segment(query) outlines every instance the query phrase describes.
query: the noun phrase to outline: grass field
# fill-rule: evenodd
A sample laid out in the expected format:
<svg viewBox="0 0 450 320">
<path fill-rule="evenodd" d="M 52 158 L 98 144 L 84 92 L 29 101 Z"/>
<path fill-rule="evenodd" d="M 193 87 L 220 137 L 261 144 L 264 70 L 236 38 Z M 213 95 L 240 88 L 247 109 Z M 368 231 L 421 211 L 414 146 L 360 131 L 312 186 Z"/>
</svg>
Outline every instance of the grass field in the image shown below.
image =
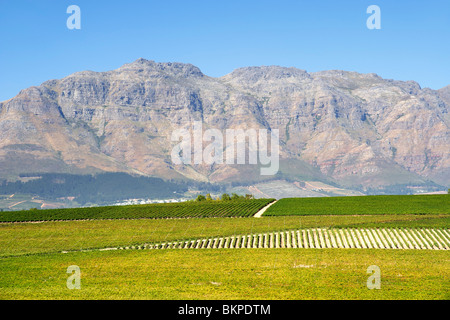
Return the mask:
<svg viewBox="0 0 450 320">
<path fill-rule="evenodd" d="M 267 210 L 263 215 L 270 216 L 295 215 L 351 215 L 355 214 L 359 215 L 412 214 L 450 214 L 450 195 L 445 194 L 443 195 L 421 195 L 371 196 L 338 197 L 316 198 L 289 198 L 281 199 Z"/>
<path fill-rule="evenodd" d="M 196 250 L 187 252 L 183 250 L 148 250 L 91 252 L 29 256 L 0 260 L 0 298 L 5 299 L 449 299 L 450 275 L 448 252 L 438 251 L 391 250 L 287 249 L 238 249 L 234 250 Z M 81 290 L 69 290 L 66 286 L 66 268 L 71 265 L 78 265 L 81 270 Z M 378 265 L 381 270 L 381 290 L 369 290 L 366 286 L 368 275 L 366 271 L 369 265 Z"/>
<path fill-rule="evenodd" d="M 389 215 L 385 216 L 314 216 L 246 218 L 223 218 L 183 219 L 103 220 L 79 221 L 54 221 L 38 223 L 6 223 L 0 224 L 0 257 L 39 253 L 60 252 L 66 250 L 78 250 L 96 248 L 137 245 L 147 242 L 157 242 L 193 239 L 220 236 L 242 235 L 254 233 L 322 227 L 336 228 L 357 227 L 391 227 L 395 226 L 414 227 L 442 228 L 450 225 L 450 217 L 435 215 L 425 216 L 403 215 Z"/>
<path fill-rule="evenodd" d="M 83 250 L 223 236 L 241 235 L 313 228 L 424 228 L 449 229 L 450 223 L 446 202 L 440 202 L 440 207 L 432 202 L 427 214 L 400 214 L 398 207 L 388 208 L 387 214 L 363 215 L 347 215 L 324 211 L 317 215 L 265 216 L 261 218 L 245 217 L 236 218 L 224 217 L 207 218 L 99 220 L 0 223 L 0 299 L 450 299 L 450 258 L 447 250 L 337 249 L 277 249 L 151 250 L 79 251 Z M 81 268 L 81 290 L 70 290 L 66 287 L 67 269 L 72 264 Z M 365 286 L 369 275 L 365 272 L 371 264 L 381 268 L 381 290 L 370 290 Z M 326 201 L 331 198 L 320 198 Z"/>
</svg>

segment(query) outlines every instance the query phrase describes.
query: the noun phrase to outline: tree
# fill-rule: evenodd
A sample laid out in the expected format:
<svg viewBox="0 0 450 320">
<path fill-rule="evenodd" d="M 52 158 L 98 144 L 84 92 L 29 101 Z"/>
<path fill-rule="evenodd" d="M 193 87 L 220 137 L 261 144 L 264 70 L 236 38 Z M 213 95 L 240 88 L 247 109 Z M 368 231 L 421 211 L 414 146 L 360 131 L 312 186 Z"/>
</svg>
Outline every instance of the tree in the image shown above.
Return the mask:
<svg viewBox="0 0 450 320">
<path fill-rule="evenodd" d="M 197 196 L 196 201 L 205 201 L 206 200 L 205 196 L 204 196 L 200 194 L 200 195 Z"/>
<path fill-rule="evenodd" d="M 212 201 L 213 200 L 210 193 L 209 192 L 206 196 L 206 200 L 208 201 Z"/>
<path fill-rule="evenodd" d="M 238 200 L 240 197 L 238 194 L 234 193 L 232 193 L 231 198 L 231 200 Z"/>
<path fill-rule="evenodd" d="M 222 195 L 221 200 L 223 201 L 227 201 L 231 200 L 231 198 L 229 194 L 225 193 L 223 194 Z"/>
</svg>

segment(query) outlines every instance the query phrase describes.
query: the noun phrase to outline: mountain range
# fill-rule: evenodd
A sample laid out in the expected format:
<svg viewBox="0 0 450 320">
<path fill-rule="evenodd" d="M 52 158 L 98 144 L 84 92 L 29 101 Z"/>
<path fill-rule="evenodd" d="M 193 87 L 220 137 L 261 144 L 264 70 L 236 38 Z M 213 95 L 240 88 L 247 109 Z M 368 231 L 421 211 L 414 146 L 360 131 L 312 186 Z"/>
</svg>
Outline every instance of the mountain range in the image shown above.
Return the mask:
<svg viewBox="0 0 450 320">
<path fill-rule="evenodd" d="M 24 173 L 65 173 L 88 174 L 103 172 L 120 172 L 177 180 L 243 184 L 265 180 L 270 177 L 260 175 L 257 165 L 231 165 L 223 164 L 175 165 L 171 159 L 171 133 L 178 128 L 190 128 L 194 121 L 202 121 L 204 129 L 278 129 L 280 138 L 280 170 L 275 179 L 317 180 L 347 187 L 377 188 L 390 185 L 435 183 L 444 186 L 450 186 L 450 86 L 437 90 L 422 87 L 416 82 L 384 79 L 377 75 L 335 70 L 310 73 L 296 68 L 275 66 L 245 67 L 218 78 L 205 75 L 194 65 L 182 63 L 159 63 L 140 58 L 115 70 L 105 72 L 81 71 L 58 80 L 51 80 L 23 90 L 16 97 L 0 103 L 0 178 L 13 179 Z"/>
</svg>

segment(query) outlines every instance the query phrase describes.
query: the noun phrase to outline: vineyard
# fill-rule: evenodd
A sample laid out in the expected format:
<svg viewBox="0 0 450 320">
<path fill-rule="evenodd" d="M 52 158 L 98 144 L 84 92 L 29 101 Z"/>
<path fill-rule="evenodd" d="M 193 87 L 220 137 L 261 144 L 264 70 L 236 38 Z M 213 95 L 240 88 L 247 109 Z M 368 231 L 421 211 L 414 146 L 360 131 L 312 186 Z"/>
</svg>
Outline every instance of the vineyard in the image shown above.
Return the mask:
<svg viewBox="0 0 450 320">
<path fill-rule="evenodd" d="M 225 237 L 218 237 L 185 241 L 174 241 L 161 243 L 103 249 L 100 250 L 123 249 L 232 249 L 290 248 L 310 248 L 317 249 L 330 248 L 355 249 L 405 249 L 428 250 L 450 250 L 450 229 L 421 229 L 373 228 L 369 229 L 363 228 L 335 229 L 319 228 L 307 229 L 244 235 Z"/>
<path fill-rule="evenodd" d="M 259 199 L 213 201 L 209 200 L 174 203 L 65 209 L 0 212 L 0 299 L 138 299 L 272 299 L 448 299 L 448 281 L 450 274 L 448 255 L 450 248 L 450 208 L 448 195 L 412 196 L 377 196 L 313 198 Z M 382 290 L 368 290 L 366 269 L 374 264 L 382 270 Z M 66 268 L 73 265 L 80 266 L 82 290 L 68 290 L 66 285 L 69 275 Z"/>
<path fill-rule="evenodd" d="M 0 212 L 0 222 L 17 222 L 40 221 L 73 220 L 102 219 L 144 219 L 167 218 L 196 218 L 219 217 L 248 217 L 253 215 L 275 199 L 253 199 L 251 200 L 213 201 L 172 203 L 142 205 L 122 206 L 113 206 L 82 208 L 60 209 L 19 211 L 11 212 Z"/>
<path fill-rule="evenodd" d="M 264 212 L 264 216 L 308 215 L 375 215 L 398 214 L 450 214 L 450 195 L 445 194 L 443 195 L 418 195 L 372 196 L 335 197 L 315 198 L 285 198 L 278 201 Z"/>
</svg>

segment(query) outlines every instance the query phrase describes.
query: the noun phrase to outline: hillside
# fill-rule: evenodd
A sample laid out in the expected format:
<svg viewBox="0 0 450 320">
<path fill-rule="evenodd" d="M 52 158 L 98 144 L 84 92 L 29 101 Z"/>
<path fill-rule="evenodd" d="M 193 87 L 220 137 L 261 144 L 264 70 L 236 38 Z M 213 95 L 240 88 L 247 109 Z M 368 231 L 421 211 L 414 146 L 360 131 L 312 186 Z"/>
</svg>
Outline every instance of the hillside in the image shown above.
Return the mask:
<svg viewBox="0 0 450 320">
<path fill-rule="evenodd" d="M 24 90 L 11 99 L 0 103 L 0 177 L 13 179 L 20 174 L 34 172 L 88 174 L 103 172 L 123 172 L 179 180 L 192 180 L 216 183 L 232 182 L 241 183 L 257 183 L 268 177 L 259 176 L 259 167 L 248 165 L 173 165 L 170 155 L 172 147 L 171 134 L 176 128 L 190 128 L 193 121 L 202 121 L 204 129 L 251 128 L 280 129 L 280 171 L 276 179 L 288 177 L 294 180 L 321 181 L 347 187 L 375 188 L 398 184 L 423 184 L 431 182 L 446 186 L 450 185 L 450 146 L 449 87 L 438 90 L 422 88 L 416 83 L 383 79 L 375 74 L 364 74 L 336 70 L 311 73 L 299 69 L 274 66 L 240 68 L 221 78 L 213 78 L 205 75 L 194 65 L 179 63 L 158 63 L 141 58 L 116 70 L 105 72 L 83 71 Z"/>
</svg>

